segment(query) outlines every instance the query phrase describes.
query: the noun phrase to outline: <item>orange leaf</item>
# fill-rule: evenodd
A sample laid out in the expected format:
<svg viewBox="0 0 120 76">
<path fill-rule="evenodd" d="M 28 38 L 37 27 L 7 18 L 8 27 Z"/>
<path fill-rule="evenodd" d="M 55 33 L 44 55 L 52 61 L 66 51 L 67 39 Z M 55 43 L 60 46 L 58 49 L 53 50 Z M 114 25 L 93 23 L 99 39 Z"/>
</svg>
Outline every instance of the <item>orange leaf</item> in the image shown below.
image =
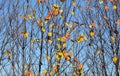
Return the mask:
<svg viewBox="0 0 120 76">
<path fill-rule="evenodd" d="M 79 70 L 81 70 L 83 66 L 81 63 L 78 67 Z"/>
<path fill-rule="evenodd" d="M 51 16 L 49 15 L 45 17 L 45 20 L 50 20 L 51 18 Z"/>
<path fill-rule="evenodd" d="M 59 11 L 55 11 L 54 10 L 53 15 L 57 16 L 59 13 Z"/>
<path fill-rule="evenodd" d="M 109 9 L 110 8 L 106 5 L 105 4 L 104 8 L 107 12 Z"/>
</svg>

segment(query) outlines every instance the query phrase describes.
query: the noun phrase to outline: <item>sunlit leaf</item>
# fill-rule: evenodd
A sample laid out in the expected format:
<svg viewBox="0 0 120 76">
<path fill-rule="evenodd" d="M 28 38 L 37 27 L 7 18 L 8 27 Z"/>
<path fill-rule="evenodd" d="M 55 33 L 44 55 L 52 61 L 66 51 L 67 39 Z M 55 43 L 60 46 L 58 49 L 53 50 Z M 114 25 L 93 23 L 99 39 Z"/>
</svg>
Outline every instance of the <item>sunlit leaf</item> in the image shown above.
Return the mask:
<svg viewBox="0 0 120 76">
<path fill-rule="evenodd" d="M 78 76 L 76 72 L 73 72 L 73 76 Z"/>
<path fill-rule="evenodd" d="M 70 38 L 70 34 L 68 33 L 66 33 L 66 38 Z"/>
<path fill-rule="evenodd" d="M 47 71 L 46 69 L 42 71 L 42 75 L 46 75 L 48 71 L 48 69 Z"/>
<path fill-rule="evenodd" d="M 76 6 L 76 1 L 73 1 L 72 4 L 72 6 Z"/>
<path fill-rule="evenodd" d="M 40 5 L 41 4 L 41 0 L 37 0 L 38 5 Z"/>
<path fill-rule="evenodd" d="M 116 10 L 117 8 L 116 4 L 115 6 L 114 4 L 113 9 Z"/>
<path fill-rule="evenodd" d="M 45 21 L 52 19 L 51 18 L 50 14 L 49 16 L 48 14 L 45 18 Z"/>
<path fill-rule="evenodd" d="M 34 40 L 32 39 L 29 40 L 31 41 L 29 42 L 34 43 Z"/>
<path fill-rule="evenodd" d="M 54 23 L 50 24 L 50 26 L 53 30 L 54 28 Z"/>
<path fill-rule="evenodd" d="M 28 32 L 25 32 L 23 35 L 24 38 L 27 38 L 29 34 Z"/>
<path fill-rule="evenodd" d="M 37 23 L 38 21 L 38 26 L 43 26 L 43 24 L 42 20 L 38 20 Z"/>
<path fill-rule="evenodd" d="M 104 8 L 107 12 L 109 9 L 110 8 L 106 5 L 105 4 Z"/>
<path fill-rule="evenodd" d="M 112 59 L 114 63 L 117 63 L 118 59 L 115 55 L 113 58 L 114 59 Z"/>
<path fill-rule="evenodd" d="M 60 13 L 59 12 L 57 9 L 57 11 L 53 11 L 53 15 L 56 16 Z"/>
<path fill-rule="evenodd" d="M 61 42 L 66 42 L 67 40 L 67 38 L 66 37 L 62 37 L 61 39 L 60 37 Z"/>
<path fill-rule="evenodd" d="M 52 8 L 54 9 L 52 10 L 58 11 L 60 7 L 58 4 L 53 4 Z"/>
<path fill-rule="evenodd" d="M 112 36 L 110 37 L 113 42 L 115 39 L 115 38 L 116 37 Z"/>
<path fill-rule="evenodd" d="M 94 31 L 90 31 L 90 36 L 94 36 L 95 34 L 95 32 Z"/>
<path fill-rule="evenodd" d="M 42 29 L 42 32 L 45 32 L 45 28 L 42 27 L 41 31 Z"/>
<path fill-rule="evenodd" d="M 83 66 L 83 64 L 79 64 L 78 69 L 81 70 Z"/>
<path fill-rule="evenodd" d="M 56 47 L 61 48 L 61 45 L 59 44 L 56 45 L 58 46 Z"/>
<path fill-rule="evenodd" d="M 53 70 L 57 71 L 58 70 L 56 65 L 54 65 L 53 68 Z"/>
<path fill-rule="evenodd" d="M 52 32 L 48 32 L 48 36 L 52 36 Z"/>
<path fill-rule="evenodd" d="M 28 76 L 32 74 L 32 72 L 33 71 L 29 70 L 26 72 L 26 76 Z"/>
<path fill-rule="evenodd" d="M 12 55 L 9 55 L 8 59 L 11 60 L 12 59 Z"/>
<path fill-rule="evenodd" d="M 56 55 L 56 59 L 59 60 L 62 58 L 58 55 Z"/>
<path fill-rule="evenodd" d="M 46 60 L 50 60 L 50 56 L 46 55 Z"/>
<path fill-rule="evenodd" d="M 73 11 L 72 9 L 71 14 L 74 15 L 74 10 Z"/>
<path fill-rule="evenodd" d="M 48 41 L 51 45 L 53 41 L 50 39 Z"/>
<path fill-rule="evenodd" d="M 63 47 L 66 47 L 66 43 L 65 44 L 64 42 Z"/>
<path fill-rule="evenodd" d="M 50 74 L 50 76 L 53 76 L 54 73 L 51 71 Z"/>
<path fill-rule="evenodd" d="M 39 43 L 41 42 L 41 39 L 36 39 L 36 42 Z"/>
<path fill-rule="evenodd" d="M 10 51 L 8 50 L 5 51 L 6 54 L 10 54 Z"/>
<path fill-rule="evenodd" d="M 64 10 L 59 10 L 60 13 L 64 12 L 62 11 Z"/>
<path fill-rule="evenodd" d="M 98 56 L 101 52 L 101 50 L 97 50 Z"/>
</svg>

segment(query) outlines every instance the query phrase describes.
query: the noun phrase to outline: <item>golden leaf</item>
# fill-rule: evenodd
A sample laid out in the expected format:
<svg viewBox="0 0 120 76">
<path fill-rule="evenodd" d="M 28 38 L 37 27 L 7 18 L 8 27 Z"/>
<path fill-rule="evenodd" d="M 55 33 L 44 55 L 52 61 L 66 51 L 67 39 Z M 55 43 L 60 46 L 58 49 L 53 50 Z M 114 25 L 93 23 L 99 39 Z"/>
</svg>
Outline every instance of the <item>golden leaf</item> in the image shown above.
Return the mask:
<svg viewBox="0 0 120 76">
<path fill-rule="evenodd" d="M 27 33 L 29 32 L 25 32 L 23 35 L 24 38 L 27 38 L 29 34 Z"/>
<path fill-rule="evenodd" d="M 113 58 L 113 62 L 115 63 L 119 60 L 118 59 L 115 55 Z"/>
<path fill-rule="evenodd" d="M 10 51 L 8 50 L 5 51 L 6 54 L 10 54 Z"/>
</svg>

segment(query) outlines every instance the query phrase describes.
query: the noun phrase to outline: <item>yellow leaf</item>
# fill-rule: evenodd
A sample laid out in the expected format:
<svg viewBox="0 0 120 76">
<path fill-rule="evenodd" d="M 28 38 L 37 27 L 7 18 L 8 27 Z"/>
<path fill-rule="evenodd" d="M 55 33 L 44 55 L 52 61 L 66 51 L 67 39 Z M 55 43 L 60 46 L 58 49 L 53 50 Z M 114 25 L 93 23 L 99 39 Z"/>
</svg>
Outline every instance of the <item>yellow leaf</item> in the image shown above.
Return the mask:
<svg viewBox="0 0 120 76">
<path fill-rule="evenodd" d="M 55 4 L 52 6 L 53 10 L 58 11 L 60 6 L 57 4 Z"/>
<path fill-rule="evenodd" d="M 60 56 L 58 55 L 56 55 L 56 59 L 59 60 L 60 60 Z"/>
<path fill-rule="evenodd" d="M 48 36 L 52 36 L 52 32 L 48 32 Z"/>
<path fill-rule="evenodd" d="M 102 17 L 106 20 L 109 20 L 109 18 L 105 16 Z"/>
<path fill-rule="evenodd" d="M 84 41 L 84 38 L 80 37 L 78 37 L 77 40 L 78 44 L 79 43 Z"/>
<path fill-rule="evenodd" d="M 36 42 L 39 43 L 41 42 L 41 39 L 36 39 Z"/>
<path fill-rule="evenodd" d="M 61 40 L 61 42 L 66 42 L 67 40 L 67 38 L 65 37 L 60 38 Z"/>
<path fill-rule="evenodd" d="M 48 71 L 47 70 L 43 70 L 42 74 L 45 75 L 46 75 Z"/>
<path fill-rule="evenodd" d="M 61 48 L 61 45 L 59 44 L 57 44 L 58 48 Z"/>
<path fill-rule="evenodd" d="M 76 1 L 73 1 L 72 6 L 76 6 Z"/>
<path fill-rule="evenodd" d="M 8 59 L 11 60 L 12 59 L 12 55 L 9 55 Z"/>
<path fill-rule="evenodd" d="M 76 72 L 75 73 L 74 71 L 73 76 L 78 76 Z"/>
<path fill-rule="evenodd" d="M 50 24 L 50 26 L 53 30 L 54 28 L 54 23 Z"/>
<path fill-rule="evenodd" d="M 32 19 L 33 18 L 29 13 L 28 15 L 28 19 Z"/>
<path fill-rule="evenodd" d="M 27 33 L 29 32 L 25 32 L 23 35 L 24 38 L 27 38 L 29 34 Z"/>
<path fill-rule="evenodd" d="M 74 10 L 73 11 L 72 9 L 71 14 L 74 15 Z"/>
<path fill-rule="evenodd" d="M 113 9 L 116 10 L 117 8 L 116 4 L 115 6 L 114 4 Z"/>
<path fill-rule="evenodd" d="M 88 38 L 86 37 L 84 37 L 84 40 L 88 40 Z"/>
<path fill-rule="evenodd" d="M 62 11 L 64 10 L 59 10 L 60 13 L 64 12 Z"/>
<path fill-rule="evenodd" d="M 48 60 L 50 60 L 50 56 L 47 55 L 46 58 Z"/>
<path fill-rule="evenodd" d="M 60 50 L 60 52 L 58 52 L 58 55 L 61 57 L 59 58 L 63 58 L 63 54 Z"/>
<path fill-rule="evenodd" d="M 6 54 L 10 54 L 10 51 L 8 50 L 5 51 Z"/>
<path fill-rule="evenodd" d="M 50 75 L 51 76 L 53 76 L 53 72 L 51 70 Z"/>
<path fill-rule="evenodd" d="M 49 39 L 48 41 L 51 45 L 53 41 Z"/>
<path fill-rule="evenodd" d="M 42 29 L 42 32 L 45 32 L 45 28 L 42 27 L 41 31 Z"/>
<path fill-rule="evenodd" d="M 98 56 L 101 52 L 101 50 L 97 50 Z"/>
<path fill-rule="evenodd" d="M 62 38 L 57 38 L 57 41 L 60 41 L 61 39 Z"/>
<path fill-rule="evenodd" d="M 90 31 L 90 36 L 94 36 L 95 34 L 95 32 L 94 31 Z"/>
<path fill-rule="evenodd" d="M 63 47 L 66 47 L 66 43 L 65 44 L 64 42 Z"/>
<path fill-rule="evenodd" d="M 115 55 L 113 58 L 113 62 L 115 63 L 119 60 L 118 59 Z"/>
</svg>

